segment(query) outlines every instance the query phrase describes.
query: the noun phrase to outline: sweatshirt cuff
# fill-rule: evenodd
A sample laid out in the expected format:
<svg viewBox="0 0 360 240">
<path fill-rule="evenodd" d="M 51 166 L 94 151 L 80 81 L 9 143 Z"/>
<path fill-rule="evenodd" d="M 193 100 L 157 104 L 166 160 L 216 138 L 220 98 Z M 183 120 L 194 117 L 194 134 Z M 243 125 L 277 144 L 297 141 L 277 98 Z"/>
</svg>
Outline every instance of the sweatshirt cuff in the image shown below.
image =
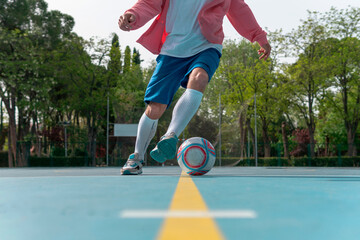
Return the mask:
<svg viewBox="0 0 360 240">
<path fill-rule="evenodd" d="M 138 22 L 139 24 L 139 14 L 138 14 L 134 11 L 131 9 L 128 10 L 123 13 L 126 14 L 124 13 L 129 13 L 134 14 L 136 19 L 135 22 L 130 24 L 132 27 L 131 31 L 132 30 L 135 30 L 141 27 L 139 26 Z"/>
<path fill-rule="evenodd" d="M 268 43 L 268 41 L 266 35 L 263 36 L 258 39 L 256 39 L 256 40 L 260 46 L 263 46 Z"/>
</svg>

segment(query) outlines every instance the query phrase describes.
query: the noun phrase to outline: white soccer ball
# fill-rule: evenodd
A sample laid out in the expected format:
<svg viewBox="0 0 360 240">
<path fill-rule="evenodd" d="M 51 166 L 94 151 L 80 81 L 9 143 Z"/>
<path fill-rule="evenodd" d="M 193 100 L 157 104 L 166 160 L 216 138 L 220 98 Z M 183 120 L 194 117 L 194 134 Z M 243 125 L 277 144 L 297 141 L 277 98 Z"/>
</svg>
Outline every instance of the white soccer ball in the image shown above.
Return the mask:
<svg viewBox="0 0 360 240">
<path fill-rule="evenodd" d="M 178 150 L 177 157 L 178 163 L 181 168 L 185 172 L 190 175 L 203 175 L 210 171 L 214 165 L 216 158 L 215 150 L 211 143 L 207 140 L 203 138 L 199 137 L 195 137 L 188 139 L 183 143 Z"/>
</svg>

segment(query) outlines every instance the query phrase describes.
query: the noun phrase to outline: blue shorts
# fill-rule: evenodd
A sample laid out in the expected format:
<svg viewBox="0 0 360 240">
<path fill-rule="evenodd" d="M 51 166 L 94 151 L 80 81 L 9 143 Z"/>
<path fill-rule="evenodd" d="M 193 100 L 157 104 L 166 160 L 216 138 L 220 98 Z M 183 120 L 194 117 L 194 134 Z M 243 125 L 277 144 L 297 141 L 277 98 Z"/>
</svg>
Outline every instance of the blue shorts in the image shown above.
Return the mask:
<svg viewBox="0 0 360 240">
<path fill-rule="evenodd" d="M 218 67 L 221 55 L 218 50 L 211 48 L 199 53 L 191 57 L 185 58 L 179 58 L 163 55 L 159 55 L 156 60 L 157 64 L 154 72 L 147 87 L 144 100 L 146 103 L 153 102 L 165 104 L 169 107 L 177 90 L 178 90 L 180 86 L 186 88 L 189 78 L 189 76 L 193 69 L 198 68 L 203 68 L 208 74 L 210 80 Z"/>
</svg>

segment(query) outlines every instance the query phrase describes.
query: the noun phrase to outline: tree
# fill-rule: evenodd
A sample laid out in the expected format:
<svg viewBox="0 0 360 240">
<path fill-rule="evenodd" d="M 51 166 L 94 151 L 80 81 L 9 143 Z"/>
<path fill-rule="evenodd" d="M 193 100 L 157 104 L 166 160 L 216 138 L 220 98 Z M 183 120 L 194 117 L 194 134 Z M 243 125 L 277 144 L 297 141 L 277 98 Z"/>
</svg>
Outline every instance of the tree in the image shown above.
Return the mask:
<svg viewBox="0 0 360 240">
<path fill-rule="evenodd" d="M 360 8 L 351 7 L 351 8 L 338 10 L 340 9 L 333 8 L 323 16 L 323 21 L 328 24 L 330 36 L 334 39 L 330 46 L 332 55 L 329 58 L 332 68 L 332 73 L 334 77 L 334 87 L 341 93 L 341 101 L 335 98 L 332 99 L 336 110 L 343 116 L 344 124 L 346 129 L 347 135 L 348 150 L 347 154 L 353 157 L 356 153 L 356 147 L 354 143 L 356 137 L 356 133 L 360 120 L 360 80 L 359 76 L 360 70 L 360 57 L 358 53 L 360 52 L 360 35 L 359 31 L 360 25 Z"/>
<path fill-rule="evenodd" d="M 51 52 L 57 45 L 61 38 L 69 35 L 74 24 L 73 19 L 69 16 L 56 11 L 47 11 L 47 4 L 42 0 L 22 0 L 8 1 L 2 0 L 0 8 L 0 27 L 1 69 L 0 84 L 1 88 L 0 95 L 4 101 L 9 117 L 9 166 L 26 166 L 23 148 L 17 148 L 17 141 L 23 140 L 26 135 L 30 133 L 29 129 L 31 119 L 33 122 L 33 126 L 38 126 L 38 119 L 37 115 L 43 106 L 42 102 L 47 96 L 51 83 L 51 78 L 48 74 L 46 65 L 48 56 L 47 52 Z M 18 111 L 18 126 L 16 126 L 15 111 Z"/>
<path fill-rule="evenodd" d="M 310 153 L 311 157 L 315 157 L 315 142 L 316 114 L 314 109 L 315 107 L 316 101 L 320 101 L 324 96 L 325 90 L 329 88 L 330 85 L 328 80 L 329 76 L 329 67 L 326 63 L 327 59 L 327 55 L 323 53 L 324 49 L 325 41 L 327 38 L 325 27 L 318 21 L 318 12 L 309 12 L 308 19 L 288 36 L 289 44 L 293 50 L 293 56 L 298 58 L 295 64 L 289 66 L 286 71 L 290 80 L 284 82 L 287 92 L 292 96 L 288 98 L 291 104 L 299 112 L 305 123 L 308 129 L 310 140 Z"/>
<path fill-rule="evenodd" d="M 140 55 L 141 57 L 139 50 L 138 50 L 135 48 L 133 48 L 132 62 L 132 66 L 136 65 L 140 65 L 142 61 Z"/>
<path fill-rule="evenodd" d="M 123 70 L 124 74 L 125 74 L 129 72 L 130 72 L 131 68 L 131 50 L 129 46 L 126 46 L 124 56 L 124 65 Z"/>
<path fill-rule="evenodd" d="M 123 71 L 120 77 L 120 82 L 114 90 L 114 94 L 115 96 L 113 105 L 114 109 L 115 118 L 117 123 L 134 123 L 138 121 L 142 114 L 144 110 L 144 105 L 143 98 L 146 87 L 144 77 L 142 73 L 141 66 L 133 61 L 130 60 L 136 58 L 131 55 L 130 47 L 126 46 L 124 58 Z M 139 58 L 140 55 L 135 48 L 134 51 L 136 55 L 137 53 Z M 140 58 L 138 62 L 141 62 Z"/>
<path fill-rule="evenodd" d="M 110 60 L 107 68 L 108 68 L 110 76 L 109 76 L 111 80 L 109 81 L 115 81 L 115 82 L 119 81 L 119 79 L 122 69 L 121 53 L 120 48 L 119 38 L 117 34 L 113 34 L 112 42 L 111 45 L 111 49 L 109 54 Z"/>
<path fill-rule="evenodd" d="M 84 41 L 81 37 L 74 36 L 71 40 L 66 42 L 58 53 L 56 60 L 58 63 L 58 68 L 56 73 L 61 89 L 57 94 L 66 94 L 59 103 L 65 108 L 65 112 L 69 112 L 67 120 L 70 120 L 72 111 L 78 112 L 86 121 L 88 140 L 88 152 L 92 159 L 92 165 L 95 165 L 96 138 L 97 138 L 100 128 L 106 120 L 106 99 L 108 91 L 109 75 L 106 68 L 109 62 L 109 55 L 111 47 L 110 41 L 103 39 Z"/>
<path fill-rule="evenodd" d="M 319 107 L 319 115 L 318 124 L 316 135 L 316 139 L 319 139 L 320 146 L 323 150 L 323 154 L 326 156 L 337 154 L 336 149 L 338 145 L 343 149 L 342 145 L 346 145 L 347 141 L 346 130 L 344 123 L 344 119 L 341 112 L 337 108 L 341 103 L 341 93 L 334 93 L 330 92 L 327 96 L 322 102 Z M 333 104 L 338 101 L 337 105 Z"/>
<path fill-rule="evenodd" d="M 249 104 L 248 87 L 244 78 L 243 72 L 247 66 L 253 65 L 254 51 L 252 45 L 245 41 L 238 42 L 234 41 L 228 41 L 224 43 L 223 53 L 219 67 L 213 79 L 209 85 L 205 94 L 204 100 L 202 104 L 202 108 L 209 107 L 214 114 L 214 121 L 219 121 L 215 118 L 220 115 L 224 123 L 233 123 L 235 114 L 237 120 L 235 123 L 239 128 L 239 134 L 235 134 L 232 128 L 232 139 L 230 140 L 240 141 L 240 160 L 244 155 L 244 148 L 246 132 L 246 128 L 245 128 Z M 219 96 L 221 96 L 221 100 L 223 104 L 223 109 L 219 114 L 219 105 L 218 107 Z"/>
<path fill-rule="evenodd" d="M 257 46 L 244 40 L 240 42 L 229 41 L 224 44 L 223 54 L 219 68 L 214 77 L 214 82 L 209 85 L 211 92 L 207 91 L 205 95 L 206 102 L 210 102 L 214 105 L 210 112 L 216 112 L 218 97 L 221 92 L 221 99 L 224 104 L 224 123 L 234 121 L 233 115 L 238 116 L 236 122 L 239 127 L 239 135 L 234 134 L 234 127 L 231 128 L 231 135 L 236 136 L 240 144 L 240 159 L 244 156 L 246 134 L 250 134 L 253 144 L 255 144 L 255 136 L 251 122 L 252 117 L 254 114 L 254 94 L 257 93 L 258 106 L 258 111 L 261 121 L 262 137 L 264 144 L 264 156 L 270 157 L 270 147 L 271 138 L 269 133 L 272 120 L 276 115 L 273 110 L 275 104 L 272 96 L 275 89 L 273 72 L 272 61 L 263 62 L 258 60 Z"/>
</svg>

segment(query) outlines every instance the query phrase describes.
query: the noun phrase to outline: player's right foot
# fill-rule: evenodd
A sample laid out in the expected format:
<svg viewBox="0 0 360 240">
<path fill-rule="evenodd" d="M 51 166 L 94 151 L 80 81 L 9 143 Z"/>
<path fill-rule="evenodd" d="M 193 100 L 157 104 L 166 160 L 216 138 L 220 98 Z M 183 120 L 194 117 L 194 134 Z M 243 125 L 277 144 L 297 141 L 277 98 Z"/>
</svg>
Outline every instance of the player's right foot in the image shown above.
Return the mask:
<svg viewBox="0 0 360 240">
<path fill-rule="evenodd" d="M 134 153 L 130 155 L 127 161 L 121 170 L 121 174 L 124 175 L 137 175 L 142 174 L 142 172 L 143 160 L 139 160 L 139 155 L 138 153 Z"/>
<path fill-rule="evenodd" d="M 165 162 L 167 160 L 173 159 L 176 155 L 177 145 L 178 139 L 176 135 L 173 132 L 166 136 L 163 136 L 156 146 L 150 153 L 151 157 L 158 162 L 161 163 Z"/>
</svg>

